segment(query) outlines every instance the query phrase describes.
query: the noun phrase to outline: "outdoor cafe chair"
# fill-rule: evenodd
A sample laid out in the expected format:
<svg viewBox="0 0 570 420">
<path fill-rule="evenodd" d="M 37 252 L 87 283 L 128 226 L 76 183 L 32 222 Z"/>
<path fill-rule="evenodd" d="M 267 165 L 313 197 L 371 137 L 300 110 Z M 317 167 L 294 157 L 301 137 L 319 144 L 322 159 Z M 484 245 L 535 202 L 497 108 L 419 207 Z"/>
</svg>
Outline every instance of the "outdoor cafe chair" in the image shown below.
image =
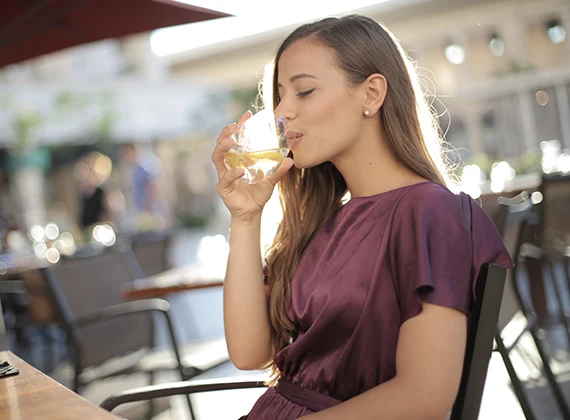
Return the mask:
<svg viewBox="0 0 570 420">
<path fill-rule="evenodd" d="M 134 280 L 128 258 L 133 258 L 130 249 L 110 251 L 99 255 L 66 261 L 43 269 L 45 280 L 60 317 L 61 323 L 67 334 L 69 352 L 74 368 L 73 390 L 79 393 L 82 386 L 99 379 L 136 372 L 147 373 L 152 384 L 154 373 L 167 370 L 177 370 L 184 381 L 230 359 L 223 338 L 198 341 L 181 347 L 177 339 L 169 310 L 170 304 L 162 299 L 148 299 L 126 302 L 122 298 L 123 288 Z M 171 348 L 157 348 L 155 341 L 155 314 L 162 318 L 168 330 Z"/>
<path fill-rule="evenodd" d="M 460 386 L 456 400 L 450 415 L 450 420 L 477 420 L 479 411 L 489 363 L 492 351 L 503 290 L 505 282 L 506 268 L 493 264 L 485 264 L 481 269 L 476 288 L 476 299 L 468 319 L 468 330 L 466 350 Z M 120 405 L 127 403 L 177 395 L 186 395 L 202 392 L 261 387 L 265 386 L 262 380 L 250 380 L 246 377 L 228 377 L 205 380 L 198 380 L 169 383 L 133 389 L 108 397 L 100 406 L 110 411 Z"/>
<path fill-rule="evenodd" d="M 542 363 L 542 369 L 556 401 L 559 409 L 565 419 L 570 419 L 570 411 L 560 386 L 550 366 L 550 358 L 539 332 L 538 319 L 534 310 L 531 296 L 524 292 L 523 282 L 525 265 L 529 260 L 541 258 L 542 254 L 539 249 L 526 242 L 531 232 L 531 227 L 537 223 L 535 208 L 528 195 L 523 193 L 515 198 L 499 200 L 501 205 L 496 220 L 504 222 L 497 226 L 508 250 L 515 263 L 514 269 L 508 271 L 495 338 L 496 345 L 494 350 L 500 354 L 506 369 L 516 397 L 527 420 L 536 419 L 523 384 L 518 376 L 510 357 L 512 351 L 518 349 L 520 341 L 527 332 L 531 335 Z M 507 347 L 503 339 L 502 331 L 517 312 L 521 312 L 525 319 L 526 324 Z"/>
<path fill-rule="evenodd" d="M 156 275 L 165 271 L 171 268 L 168 259 L 168 252 L 171 242 L 171 233 L 167 231 L 156 231 L 150 230 L 137 233 L 127 238 L 129 245 L 136 260 L 134 267 L 135 277 L 148 277 Z M 141 272 L 136 273 L 137 265 Z"/>
<path fill-rule="evenodd" d="M 570 208 L 570 175 L 551 174 L 542 176 L 542 180 L 538 191 L 542 194 L 542 200 L 537 206 L 538 221 L 539 225 L 538 233 L 539 245 L 543 254 L 542 257 L 548 268 L 559 311 L 559 317 L 564 327 L 568 342 L 570 347 L 570 314 L 567 302 L 570 297 L 570 220 L 567 213 Z"/>
</svg>

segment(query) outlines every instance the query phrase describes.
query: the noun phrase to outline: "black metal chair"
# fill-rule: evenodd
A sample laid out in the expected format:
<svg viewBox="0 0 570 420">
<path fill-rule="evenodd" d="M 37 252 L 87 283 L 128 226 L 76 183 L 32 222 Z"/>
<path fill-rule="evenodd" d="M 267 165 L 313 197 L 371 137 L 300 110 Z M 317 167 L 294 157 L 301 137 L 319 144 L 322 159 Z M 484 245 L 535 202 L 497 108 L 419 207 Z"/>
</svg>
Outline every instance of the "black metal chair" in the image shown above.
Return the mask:
<svg viewBox="0 0 570 420">
<path fill-rule="evenodd" d="M 451 415 L 450 420 L 476 420 L 479 412 L 488 367 L 491 355 L 505 279 L 506 269 L 497 265 L 487 264 L 482 267 L 477 284 L 477 298 L 469 318 L 467 345 L 460 388 Z M 194 393 L 213 391 L 249 388 L 261 387 L 265 386 L 263 380 L 250 380 L 239 378 L 217 378 L 209 380 L 179 382 L 145 387 L 131 390 L 107 398 L 100 406 L 110 411 L 119 405 L 131 402 L 178 395 L 188 395 Z"/>
<path fill-rule="evenodd" d="M 526 324 L 509 346 L 506 346 L 501 335 L 501 331 L 514 314 L 512 310 L 507 309 L 507 305 L 503 305 L 499 324 L 495 335 L 496 351 L 501 355 L 511 382 L 516 397 L 527 420 L 536 419 L 523 384 L 518 376 L 510 358 L 511 352 L 518 348 L 520 341 L 527 332 L 531 335 L 542 363 L 543 372 L 555 398 L 559 409 L 565 419 L 570 419 L 570 410 L 564 397 L 562 391 L 550 366 L 550 358 L 543 342 L 540 338 L 538 320 L 532 304 L 532 299 L 523 292 L 522 276 L 525 265 L 528 260 L 542 258 L 543 254 L 540 249 L 525 242 L 530 235 L 530 228 L 538 223 L 534 207 L 527 194 L 523 194 L 514 200 L 503 200 L 502 206 L 498 211 L 504 215 L 498 218 L 504 222 L 502 226 L 497 226 L 515 263 L 515 268 L 508 273 L 506 285 L 505 295 L 513 295 L 515 302 L 514 309 L 521 311 L 526 320 Z M 504 314 L 506 308 L 508 313 Z"/>
<path fill-rule="evenodd" d="M 223 338 L 180 347 L 176 337 L 169 312 L 170 304 L 161 298 L 124 302 L 121 289 L 133 280 L 131 269 L 125 258 L 129 256 L 130 250 L 117 251 L 66 261 L 42 270 L 63 327 L 67 334 L 69 353 L 74 366 L 73 390 L 80 393 L 82 386 L 100 379 L 137 372 L 147 373 L 152 384 L 155 372 L 170 370 L 178 371 L 182 380 L 186 380 L 229 359 Z M 171 344 L 169 348 L 157 348 L 154 331 L 156 314 L 163 318 L 169 333 Z M 209 357 L 203 356 L 211 344 Z M 217 357 L 221 346 L 223 354 Z M 189 408 L 192 415 L 192 408 L 188 399 Z"/>
<path fill-rule="evenodd" d="M 559 309 L 559 318 L 564 327 L 569 347 L 570 345 L 570 311 L 565 302 L 566 298 L 570 297 L 570 220 L 567 213 L 570 208 L 570 175 L 552 174 L 554 175 L 543 175 L 539 191 L 542 195 L 542 201 L 536 205 L 539 225 L 538 233 L 540 246 L 543 253 L 543 258 L 549 270 L 550 278 Z M 555 268 L 560 267 L 562 272 Z"/>
<path fill-rule="evenodd" d="M 132 267 L 136 278 L 141 276 L 148 277 L 153 276 L 163 272 L 171 268 L 168 259 L 168 252 L 171 242 L 171 234 L 166 231 L 142 231 L 128 238 L 129 244 L 137 263 Z M 142 273 L 137 273 L 138 267 Z"/>
</svg>

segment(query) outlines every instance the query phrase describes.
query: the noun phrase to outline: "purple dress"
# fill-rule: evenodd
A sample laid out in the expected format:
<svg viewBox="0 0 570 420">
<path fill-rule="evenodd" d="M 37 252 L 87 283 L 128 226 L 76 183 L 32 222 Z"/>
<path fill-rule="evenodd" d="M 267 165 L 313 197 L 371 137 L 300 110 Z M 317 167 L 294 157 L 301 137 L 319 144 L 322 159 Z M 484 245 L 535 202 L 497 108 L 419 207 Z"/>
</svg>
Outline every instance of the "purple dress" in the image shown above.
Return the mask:
<svg viewBox="0 0 570 420">
<path fill-rule="evenodd" d="M 284 378 L 289 382 L 313 391 L 313 395 L 340 401 L 345 401 L 393 378 L 396 372 L 396 351 L 400 326 L 408 319 L 419 314 L 422 308 L 422 300 L 434 304 L 455 308 L 467 314 L 473 301 L 475 280 L 482 264 L 491 262 L 511 268 L 512 261 L 491 221 L 480 207 L 468 195 L 452 193 L 446 188 L 431 182 L 423 182 L 367 197 L 352 198 L 319 232 L 303 257 L 292 281 L 292 304 L 287 310 L 288 316 L 299 328 L 298 338 L 276 355 L 276 362 Z M 271 387 L 256 403 L 248 416 L 247 420 L 290 420 L 312 413 L 310 405 L 291 401 Z"/>
</svg>

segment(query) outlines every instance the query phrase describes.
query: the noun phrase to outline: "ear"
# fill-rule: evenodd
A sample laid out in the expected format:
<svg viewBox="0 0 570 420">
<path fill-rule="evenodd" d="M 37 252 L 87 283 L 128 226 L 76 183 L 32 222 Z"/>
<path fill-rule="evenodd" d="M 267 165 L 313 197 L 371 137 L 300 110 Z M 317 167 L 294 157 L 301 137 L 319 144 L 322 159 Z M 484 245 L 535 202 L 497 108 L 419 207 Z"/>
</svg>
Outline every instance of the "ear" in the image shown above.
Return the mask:
<svg viewBox="0 0 570 420">
<path fill-rule="evenodd" d="M 363 86 L 365 90 L 365 94 L 364 109 L 368 109 L 370 112 L 369 116 L 376 114 L 382 106 L 386 96 L 387 88 L 388 88 L 386 78 L 382 75 L 378 73 L 374 73 L 365 80 Z"/>
</svg>

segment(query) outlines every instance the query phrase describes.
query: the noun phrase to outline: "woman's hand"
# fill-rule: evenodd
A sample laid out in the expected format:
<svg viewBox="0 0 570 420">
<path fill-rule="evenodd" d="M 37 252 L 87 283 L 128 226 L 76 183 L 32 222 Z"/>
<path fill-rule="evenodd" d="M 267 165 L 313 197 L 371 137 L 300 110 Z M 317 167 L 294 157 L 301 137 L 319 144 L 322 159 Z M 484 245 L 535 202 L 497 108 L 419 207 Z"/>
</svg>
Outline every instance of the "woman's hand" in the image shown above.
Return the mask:
<svg viewBox="0 0 570 420">
<path fill-rule="evenodd" d="M 234 217 L 240 220 L 248 221 L 256 216 L 261 214 L 264 206 L 271 196 L 276 183 L 282 178 L 293 165 L 293 160 L 287 157 L 274 174 L 260 182 L 252 184 L 248 184 L 240 181 L 235 182 L 244 175 L 244 169 L 240 168 L 229 171 L 225 166 L 223 160 L 223 155 L 234 143 L 232 136 L 237 130 L 238 126 L 242 124 L 253 115 L 248 111 L 240 117 L 237 124 L 231 124 L 225 127 L 221 132 L 216 145 L 212 154 L 212 160 L 217 171 L 219 181 L 216 186 L 217 191 L 232 215 Z"/>
</svg>

